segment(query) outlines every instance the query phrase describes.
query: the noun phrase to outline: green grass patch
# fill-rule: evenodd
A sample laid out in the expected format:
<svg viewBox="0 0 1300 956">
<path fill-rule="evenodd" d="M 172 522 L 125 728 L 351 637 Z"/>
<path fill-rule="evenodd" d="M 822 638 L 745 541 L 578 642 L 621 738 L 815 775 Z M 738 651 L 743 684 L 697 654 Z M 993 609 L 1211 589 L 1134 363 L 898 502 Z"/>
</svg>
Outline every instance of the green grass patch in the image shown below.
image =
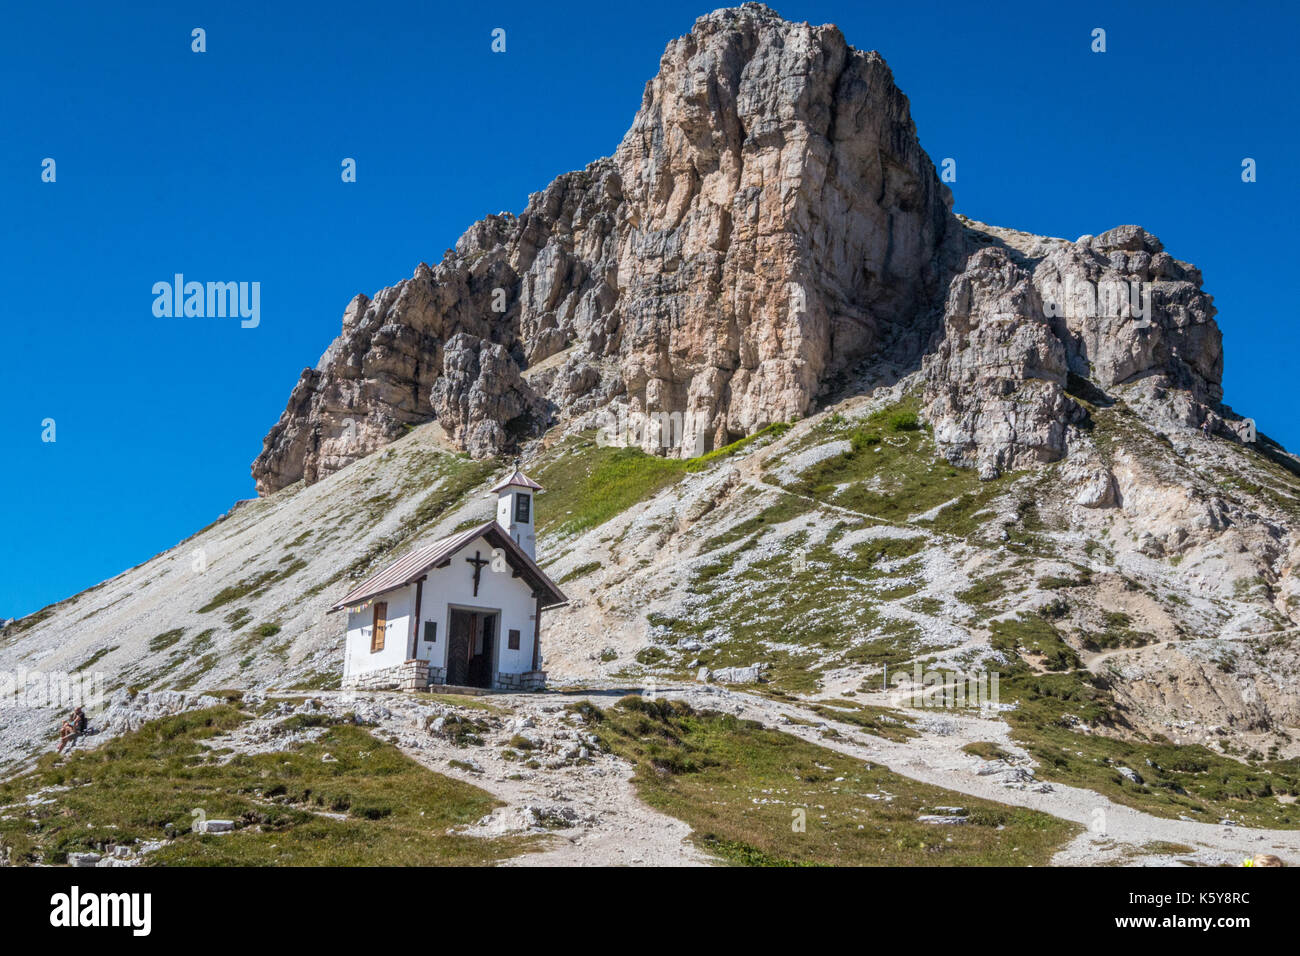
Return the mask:
<svg viewBox="0 0 1300 956">
<path fill-rule="evenodd" d="M 980 606 L 990 604 L 1006 594 L 1008 589 L 1006 583 L 1007 579 L 1013 574 L 1009 571 L 1003 571 L 978 580 L 970 587 L 956 594 L 957 598 L 968 605 Z"/>
<path fill-rule="evenodd" d="M 239 607 L 226 614 L 224 620 L 231 632 L 238 631 L 251 620 L 251 612 L 245 607 Z"/>
<path fill-rule="evenodd" d="M 449 511 L 461 503 L 467 494 L 493 476 L 500 466 L 495 460 L 472 461 L 452 455 L 445 455 L 439 463 L 442 479 L 438 486 L 424 496 L 411 516 L 410 523 L 412 537 L 439 520 Z"/>
<path fill-rule="evenodd" d="M 649 455 L 637 448 L 601 446 L 591 437 L 585 435 L 566 444 L 561 455 L 541 468 L 534 478 L 547 490 L 538 499 L 539 531 L 563 535 L 578 534 L 600 525 L 679 480 L 687 468 L 683 460 Z"/>
<path fill-rule="evenodd" d="M 784 422 L 775 422 L 750 435 L 702 455 L 686 460 L 686 470 L 690 472 L 698 472 L 706 469 L 718 460 L 729 457 L 760 442 L 778 439 L 793 426 Z"/>
<path fill-rule="evenodd" d="M 1014 659 L 1016 654 L 1028 654 L 1047 671 L 1068 671 L 1081 667 L 1082 663 L 1074 649 L 1067 643 L 1054 625 L 1038 615 L 1027 615 L 1005 620 L 994 621 L 990 625 L 992 646 Z"/>
<path fill-rule="evenodd" d="M 149 643 L 149 651 L 155 653 L 164 650 L 178 643 L 184 633 L 184 628 L 177 628 L 162 633 L 151 639 Z"/>
<path fill-rule="evenodd" d="M 600 569 L 603 565 L 599 560 L 585 563 L 574 568 L 559 579 L 558 584 L 564 584 L 568 582 L 585 576 Z"/>
<path fill-rule="evenodd" d="M 832 426 L 817 432 L 818 440 L 847 438 L 850 450 L 818 462 L 784 487 L 792 492 L 883 519 L 902 522 L 962 496 L 980 491 L 981 500 L 1005 484 L 1003 479 L 981 485 L 974 470 L 957 468 L 937 457 L 933 439 L 918 421 L 919 398 L 914 396 L 876 412 L 861 423 Z"/>
<path fill-rule="evenodd" d="M 1093 790 L 1121 804 L 1164 817 L 1187 816 L 1195 820 L 1215 823 L 1227 816 L 1244 825 L 1288 829 L 1300 827 L 1300 811 L 1296 805 L 1278 800 L 1278 795 L 1293 796 L 1300 792 L 1300 768 L 1295 761 L 1261 763 L 1255 767 L 1220 755 L 1200 745 L 1176 746 L 1171 744 L 1123 740 L 1074 732 L 1058 723 L 1029 729 L 1013 717 L 1014 734 L 1040 764 L 1039 777 Z M 1138 773 L 1142 783 L 1133 782 L 1118 772 L 1121 765 Z"/>
<path fill-rule="evenodd" d="M 80 672 L 89 668 L 109 654 L 118 649 L 117 645 L 104 648 L 102 648 L 94 653 L 89 658 L 73 669 L 74 673 Z"/>
<path fill-rule="evenodd" d="M 1080 830 L 1076 825 L 1034 811 L 1004 807 L 917 782 L 758 724 L 715 712 L 696 712 L 680 702 L 649 702 L 633 696 L 602 713 L 588 707 L 584 712 L 603 744 L 638 767 L 632 783 L 646 803 L 691 825 L 697 844 L 735 865 L 788 866 L 843 865 L 1042 865 Z M 970 824 L 942 827 L 917 822 L 917 817 L 941 805 L 967 808 Z"/>
<path fill-rule="evenodd" d="M 306 567 L 306 562 L 300 559 L 295 559 L 284 567 L 268 569 L 257 573 L 219 591 L 206 603 L 197 609 L 199 613 L 211 612 L 227 604 L 245 597 L 255 597 L 263 593 L 278 581 L 285 580 Z"/>
<path fill-rule="evenodd" d="M 1123 612 L 1112 611 L 1104 613 L 1104 623 L 1102 632 L 1084 632 L 1080 638 L 1084 647 L 1093 651 L 1116 648 L 1144 646 L 1154 640 L 1153 636 L 1134 629 L 1129 615 Z"/>
<path fill-rule="evenodd" d="M 1040 590 L 1057 590 L 1088 586 L 1092 584 L 1091 572 L 1084 568 L 1077 577 L 1054 575 L 1046 576 L 1038 579 L 1037 585 Z"/>
<path fill-rule="evenodd" d="M 713 551 L 808 513 L 815 507 L 814 503 L 794 495 L 782 494 L 775 503 L 764 508 L 756 514 L 739 522 L 725 531 L 705 541 L 702 546 L 703 551 Z"/>
<path fill-rule="evenodd" d="M 1012 755 L 993 742 L 977 741 L 964 745 L 960 750 L 984 760 L 1008 760 Z"/>
<path fill-rule="evenodd" d="M 67 787 L 54 803 L 37 805 L 0 820 L 0 838 L 18 863 L 60 863 L 72 851 L 102 851 L 106 844 L 160 838 L 174 830 L 175 842 L 144 859 L 151 865 L 474 865 L 491 863 L 529 848 L 529 839 L 488 839 L 447 835 L 446 828 L 472 822 L 499 805 L 488 793 L 429 771 L 356 726 L 330 726 L 318 740 L 283 752 L 238 757 L 223 764 L 203 742 L 241 725 L 248 717 L 230 705 L 153 721 L 136 731 L 60 762 L 47 754 L 34 771 L 0 786 L 0 803 L 11 804 L 44 787 Z M 208 819 L 236 820 L 238 831 L 224 835 L 191 833 L 192 809 L 200 808 Z M 342 820 L 321 815 L 321 811 L 345 815 Z"/>
<path fill-rule="evenodd" d="M 667 654 L 662 648 L 655 646 L 640 649 L 635 655 L 635 659 L 638 663 L 649 666 L 661 662 L 667 658 Z"/>
<path fill-rule="evenodd" d="M 850 724 L 868 733 L 896 742 L 903 742 L 920 735 L 912 726 L 914 722 L 902 712 L 895 709 L 865 704 L 840 699 L 811 704 L 809 709 L 826 719 Z"/>
</svg>

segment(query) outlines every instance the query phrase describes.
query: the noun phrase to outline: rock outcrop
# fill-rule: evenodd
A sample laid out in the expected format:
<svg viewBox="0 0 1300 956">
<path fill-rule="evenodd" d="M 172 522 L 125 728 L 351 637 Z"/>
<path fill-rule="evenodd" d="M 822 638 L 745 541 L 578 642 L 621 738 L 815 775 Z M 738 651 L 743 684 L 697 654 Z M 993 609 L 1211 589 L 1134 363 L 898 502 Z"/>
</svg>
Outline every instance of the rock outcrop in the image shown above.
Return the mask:
<svg viewBox="0 0 1300 956">
<path fill-rule="evenodd" d="M 510 428 L 519 433 L 529 432 L 542 418 L 541 401 L 523 379 L 519 368 L 504 346 L 460 332 L 447 342 L 443 351 L 443 374 L 434 383 L 432 397 L 434 413 L 452 439 L 476 457 L 488 456 L 510 443 Z"/>
<path fill-rule="evenodd" d="M 1065 347 L 1052 330 L 1031 272 L 1015 262 L 1005 249 L 990 246 L 976 252 L 950 287 L 943 338 L 936 351 L 926 358 L 927 385 L 925 396 L 928 416 L 934 425 L 936 444 L 951 460 L 976 465 L 991 476 L 1001 470 L 1059 458 L 1064 447 L 1066 426 L 1082 417 L 1082 409 L 1065 394 L 1069 362 Z"/>
<path fill-rule="evenodd" d="M 437 418 L 452 438 L 477 456 L 499 452 L 558 418 L 580 416 L 615 402 L 634 414 L 679 413 L 684 423 L 667 455 L 704 451 L 777 421 L 805 414 L 832 377 L 866 355 L 918 357 L 936 326 L 946 283 L 961 251 L 949 193 L 919 144 L 907 101 L 880 55 L 851 49 L 836 27 L 790 23 L 758 3 L 701 17 L 690 34 L 670 43 L 628 133 L 613 156 L 559 178 L 531 199 L 521 216 L 491 216 L 472 226 L 436 267 L 420 266 L 411 279 L 348 306 L 339 338 L 300 380 L 252 468 L 261 494 L 324 476 L 402 435 L 408 425 Z"/>
<path fill-rule="evenodd" d="M 970 224 L 966 241 L 975 248 L 950 286 L 941 341 L 926 359 L 925 407 L 941 452 L 955 463 L 979 467 L 984 475 L 1059 459 L 1068 451 L 1069 426 L 1081 423 L 1087 412 L 1071 395 L 1106 401 L 1116 392 L 1159 427 L 1172 429 L 1221 424 L 1223 353 L 1213 302 L 1202 290 L 1199 270 L 1166 254 L 1158 238 L 1131 224 L 1071 243 Z M 1098 506 L 1112 497 L 1103 478 L 1095 477 L 1089 498 Z"/>
</svg>

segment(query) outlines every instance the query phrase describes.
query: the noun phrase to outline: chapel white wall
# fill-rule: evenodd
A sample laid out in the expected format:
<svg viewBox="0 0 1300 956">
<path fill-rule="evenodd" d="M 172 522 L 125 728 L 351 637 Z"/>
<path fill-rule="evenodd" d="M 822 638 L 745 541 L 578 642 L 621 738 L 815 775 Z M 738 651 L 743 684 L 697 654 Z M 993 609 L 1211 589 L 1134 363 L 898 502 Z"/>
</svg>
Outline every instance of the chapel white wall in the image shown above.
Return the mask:
<svg viewBox="0 0 1300 956">
<path fill-rule="evenodd" d="M 493 547 L 481 536 L 453 555 L 449 567 L 429 570 L 423 590 L 416 657 L 427 660 L 431 667 L 445 668 L 451 608 L 456 607 L 501 612 L 493 670 L 504 673 L 523 673 L 532 670 L 535 601 L 525 579 L 513 577 L 513 570 L 503 557 L 494 562 L 502 570 L 494 570 L 491 563 L 482 568 L 478 597 L 473 596 L 473 566 L 464 560 L 478 551 L 481 557 L 492 560 Z M 435 644 L 425 641 L 424 621 L 437 621 L 437 635 Z M 520 630 L 520 649 L 508 650 L 508 633 L 511 628 Z"/>
<path fill-rule="evenodd" d="M 349 610 L 348 615 L 344 673 L 344 678 L 400 664 L 407 659 L 410 625 L 414 607 L 415 585 L 408 585 L 376 596 L 368 607 L 356 613 Z M 388 605 L 384 648 L 376 652 L 371 651 L 374 610 L 373 604 L 378 601 L 386 601 Z"/>
</svg>

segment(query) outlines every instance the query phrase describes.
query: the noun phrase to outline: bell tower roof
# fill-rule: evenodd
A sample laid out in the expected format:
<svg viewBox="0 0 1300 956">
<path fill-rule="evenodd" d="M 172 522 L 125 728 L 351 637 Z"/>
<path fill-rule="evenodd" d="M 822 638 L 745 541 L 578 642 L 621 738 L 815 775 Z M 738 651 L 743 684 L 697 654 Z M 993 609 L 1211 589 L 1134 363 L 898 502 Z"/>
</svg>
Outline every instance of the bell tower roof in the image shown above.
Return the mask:
<svg viewBox="0 0 1300 956">
<path fill-rule="evenodd" d="M 512 474 L 511 474 L 498 484 L 492 488 L 492 492 L 499 492 L 510 487 L 521 487 L 536 491 L 543 491 L 542 487 L 523 474 L 516 465 Z"/>
</svg>

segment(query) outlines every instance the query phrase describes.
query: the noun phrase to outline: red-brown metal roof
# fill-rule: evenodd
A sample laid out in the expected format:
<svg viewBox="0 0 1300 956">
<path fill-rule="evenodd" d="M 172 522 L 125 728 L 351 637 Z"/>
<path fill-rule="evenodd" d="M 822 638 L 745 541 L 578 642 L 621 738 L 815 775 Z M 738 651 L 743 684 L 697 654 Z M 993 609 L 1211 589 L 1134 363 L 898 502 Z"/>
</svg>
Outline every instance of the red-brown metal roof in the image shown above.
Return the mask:
<svg viewBox="0 0 1300 956">
<path fill-rule="evenodd" d="M 363 602 L 382 593 L 410 584 L 422 576 L 431 568 L 451 558 L 457 552 L 479 537 L 486 537 L 490 543 L 504 551 L 508 563 L 538 591 L 544 592 L 543 609 L 567 603 L 567 598 L 530 556 L 524 551 L 496 521 L 492 520 L 463 532 L 439 540 L 429 545 L 414 550 L 355 587 L 330 610 L 336 610 Z"/>
<path fill-rule="evenodd" d="M 492 492 L 496 492 L 511 486 L 518 486 L 532 489 L 538 491 L 544 490 L 541 486 L 522 473 L 517 467 L 512 474 L 491 489 Z"/>
</svg>

